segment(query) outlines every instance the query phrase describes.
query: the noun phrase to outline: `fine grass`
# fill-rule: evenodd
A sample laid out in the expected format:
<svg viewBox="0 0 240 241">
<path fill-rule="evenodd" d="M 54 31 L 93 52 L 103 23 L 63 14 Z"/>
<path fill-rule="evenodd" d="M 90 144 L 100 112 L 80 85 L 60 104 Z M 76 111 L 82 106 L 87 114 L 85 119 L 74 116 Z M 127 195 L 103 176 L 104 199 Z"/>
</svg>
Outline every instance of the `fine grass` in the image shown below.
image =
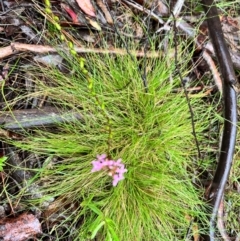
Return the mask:
<svg viewBox="0 0 240 241">
<path fill-rule="evenodd" d="M 110 119 L 112 136 L 109 144 L 108 122 L 103 110 L 96 103 L 96 99 L 89 89 L 89 83 L 86 79 L 86 75 L 80 71 L 77 59 L 66 59 L 72 74 L 63 74 L 59 70 L 42 68 L 29 71 L 39 91 L 32 94 L 35 98 L 42 96 L 48 96 L 48 101 L 64 111 L 74 110 L 83 116 L 83 120 L 72 123 L 64 123 L 51 130 L 40 129 L 29 135 L 21 142 L 17 141 L 14 145 L 26 150 L 48 157 L 41 168 L 35 170 L 38 181 L 42 186 L 43 197 L 34 204 L 43 202 L 54 198 L 54 209 L 66 214 L 67 219 L 58 226 L 62 226 L 67 222 L 72 237 L 78 240 L 87 240 L 95 238 L 99 240 L 147 240 L 184 240 L 191 225 L 191 220 L 196 218 L 202 222 L 206 219 L 204 202 L 201 200 L 202 194 L 191 182 L 196 179 L 198 165 L 196 144 L 194 139 L 188 105 L 183 92 L 173 93 L 174 88 L 179 87 L 180 81 L 174 73 L 174 60 L 161 57 L 147 61 L 148 72 L 147 77 L 148 90 L 144 89 L 139 67 L 141 63 L 135 57 L 106 55 L 102 56 L 90 55 L 86 57 L 86 64 L 93 83 L 93 90 L 99 102 L 104 105 Z M 112 186 L 110 177 L 103 171 L 91 173 L 92 166 L 91 162 L 95 159 L 97 155 L 107 153 L 115 160 L 121 158 L 127 169 L 124 180 L 120 181 L 116 188 Z M 200 99 L 195 98 L 190 101 L 195 114 L 195 124 L 197 136 L 200 143 L 204 142 L 202 133 L 207 129 L 211 108 L 206 106 Z M 170 85 L 169 76 L 173 79 Z M 74 204 L 74 212 L 70 208 Z M 28 202 L 34 203 L 32 199 Z"/>
</svg>

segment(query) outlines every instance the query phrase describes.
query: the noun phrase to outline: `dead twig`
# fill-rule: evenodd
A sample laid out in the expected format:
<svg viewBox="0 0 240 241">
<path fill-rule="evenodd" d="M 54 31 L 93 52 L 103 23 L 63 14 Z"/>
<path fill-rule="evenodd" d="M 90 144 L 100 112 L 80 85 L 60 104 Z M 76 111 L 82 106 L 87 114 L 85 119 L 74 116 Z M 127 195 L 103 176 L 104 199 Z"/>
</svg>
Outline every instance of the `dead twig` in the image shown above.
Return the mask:
<svg viewBox="0 0 240 241">
<path fill-rule="evenodd" d="M 0 48 L 0 59 L 2 59 L 16 53 L 29 51 L 29 52 L 45 54 L 50 52 L 53 53 L 59 52 L 64 50 L 67 51 L 69 47 L 64 47 L 60 46 L 55 48 L 47 45 L 37 45 L 18 43 L 11 43 L 11 45 L 6 47 Z M 79 53 L 92 53 L 107 54 L 128 55 L 129 53 L 124 49 L 117 49 L 119 48 L 111 49 L 103 49 L 89 48 L 75 47 L 76 52 Z M 129 50 L 130 53 L 134 56 L 141 57 L 156 58 L 160 56 L 159 52 L 155 51 L 149 51 L 147 54 L 142 51 Z"/>
<path fill-rule="evenodd" d="M 16 110 L 10 111 L 0 111 L 0 124 L 4 129 L 9 130 L 19 130 L 29 128 L 46 127 L 66 122 L 74 122 L 83 120 L 83 116 L 78 113 L 79 112 L 73 111 L 61 111 L 58 109 L 54 107 L 45 107 L 41 109 Z M 1 131 L 4 135 L 6 135 L 4 131 L 0 129 L 0 133 L 1 135 Z"/>
</svg>

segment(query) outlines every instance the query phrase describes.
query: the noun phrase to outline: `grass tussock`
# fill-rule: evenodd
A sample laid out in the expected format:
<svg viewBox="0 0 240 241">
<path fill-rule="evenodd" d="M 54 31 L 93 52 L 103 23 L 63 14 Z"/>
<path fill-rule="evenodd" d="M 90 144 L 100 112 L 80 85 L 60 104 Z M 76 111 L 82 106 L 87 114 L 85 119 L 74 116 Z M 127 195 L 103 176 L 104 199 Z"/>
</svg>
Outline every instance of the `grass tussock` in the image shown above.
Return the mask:
<svg viewBox="0 0 240 241">
<path fill-rule="evenodd" d="M 28 136 L 21 142 L 13 143 L 22 149 L 49 156 L 41 169 L 36 170 L 40 183 L 44 183 L 42 190 L 45 200 L 54 197 L 59 203 L 59 209 L 71 203 L 76 203 L 74 213 L 68 214 L 68 218 L 65 222 L 72 222 L 72 235 L 78 240 L 88 240 L 95 237 L 99 240 L 151 241 L 156 240 L 184 240 L 185 236 L 190 225 L 189 217 L 205 220 L 204 207 L 200 192 L 194 187 L 191 181 L 194 176 L 195 160 L 197 156 L 196 145 L 192 132 L 191 120 L 187 103 L 183 93 L 173 93 L 172 89 L 179 85 L 179 79 L 174 74 L 174 62 L 162 58 L 155 60 L 148 60 L 147 67 L 148 71 L 147 76 L 148 92 L 144 88 L 139 69 L 139 61 L 128 56 L 92 56 L 87 57 L 86 65 L 93 81 L 92 93 L 90 93 L 86 75 L 79 71 L 77 60 L 68 61 L 71 74 L 64 74 L 56 69 L 44 69 L 32 72 L 38 91 L 33 93 L 31 97 L 48 96 L 47 100 L 63 110 L 74 110 L 83 116 L 83 121 L 62 124 L 51 131 L 39 130 Z M 115 160 L 121 158 L 127 169 L 124 180 L 120 181 L 116 188 L 112 186 L 110 177 L 103 171 L 91 173 L 92 166 L 91 162 L 95 159 L 97 155 L 107 153 Z M 198 140 L 202 141 L 202 132 L 207 128 L 209 110 L 203 108 L 200 100 L 196 98 L 190 101 L 195 114 L 195 123 Z M 104 105 L 111 122 L 111 129 L 112 137 L 109 144 L 108 122 L 104 113 L 96 102 L 95 93 L 100 103 Z M 173 83 L 169 83 L 170 74 L 173 78 Z"/>
</svg>

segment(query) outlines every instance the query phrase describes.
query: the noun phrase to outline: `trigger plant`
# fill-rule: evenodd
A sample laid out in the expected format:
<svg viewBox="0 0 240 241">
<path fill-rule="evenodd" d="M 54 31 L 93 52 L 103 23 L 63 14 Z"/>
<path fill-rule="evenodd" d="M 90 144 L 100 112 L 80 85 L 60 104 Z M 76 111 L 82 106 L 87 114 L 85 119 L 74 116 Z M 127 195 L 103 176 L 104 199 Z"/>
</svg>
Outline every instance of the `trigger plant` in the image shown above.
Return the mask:
<svg viewBox="0 0 240 241">
<path fill-rule="evenodd" d="M 45 157 L 56 156 L 58 160 L 49 165 L 43 163 L 43 168 L 34 170 L 39 173 L 39 183 L 47 183 L 42 189 L 44 199 L 38 200 L 40 208 L 42 202 L 53 198 L 57 199 L 56 210 L 68 207 L 65 211 L 71 224 L 72 235 L 75 240 L 88 240 L 92 237 L 102 240 L 144 240 L 148 241 L 157 240 L 182 240 L 188 231 L 190 223 L 189 218 L 196 218 L 202 222 L 206 220 L 204 203 L 201 199 L 202 192 L 192 184 L 192 180 L 197 180 L 194 170 L 197 164 L 194 160 L 197 156 L 188 107 L 186 100 L 183 93 L 176 93 L 172 91 L 179 82 L 178 76 L 174 79 L 173 85 L 169 85 L 169 75 L 174 72 L 174 66 L 166 67 L 167 63 L 164 59 L 158 60 L 148 60 L 148 65 L 151 70 L 148 74 L 148 93 L 144 90 L 140 74 L 137 67 L 139 63 L 128 56 L 107 56 L 88 55 L 85 60 L 89 63 L 88 71 L 94 84 L 94 92 L 107 108 L 111 121 L 111 145 L 109 145 L 109 135 L 106 125 L 105 112 L 101 111 L 95 101 L 89 93 L 89 84 L 86 76 L 79 67 L 79 62 L 70 60 L 66 57 L 69 62 L 70 68 L 74 70 L 74 75 L 69 76 L 61 73 L 58 69 L 37 69 L 33 76 L 38 91 L 32 94 L 36 96 L 46 96 L 63 111 L 71 109 L 83 117 L 81 121 L 60 123 L 56 130 L 38 130 L 21 141 L 16 141 L 12 144 L 22 149 L 34 152 Z M 200 144 L 204 141 L 202 132 L 207 128 L 211 113 L 211 107 L 202 108 L 203 103 L 199 98 L 190 99 L 195 115 L 196 134 Z M 77 209 L 73 211 L 70 207 L 72 203 L 76 204 Z M 46 77 L 48 81 L 41 81 L 42 76 Z M 65 223 L 59 224 L 59 228 Z"/>
</svg>

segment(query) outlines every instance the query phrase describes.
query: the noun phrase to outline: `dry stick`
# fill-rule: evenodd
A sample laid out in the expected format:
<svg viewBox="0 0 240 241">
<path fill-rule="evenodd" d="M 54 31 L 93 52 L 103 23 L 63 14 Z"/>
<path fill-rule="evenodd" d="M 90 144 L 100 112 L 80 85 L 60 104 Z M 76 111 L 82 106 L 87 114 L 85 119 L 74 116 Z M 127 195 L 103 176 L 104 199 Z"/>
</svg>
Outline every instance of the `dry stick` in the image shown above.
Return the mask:
<svg viewBox="0 0 240 241">
<path fill-rule="evenodd" d="M 4 58 L 16 53 L 20 52 L 24 52 L 28 51 L 36 53 L 40 53 L 42 54 L 52 52 L 52 53 L 56 53 L 62 50 L 68 51 L 68 48 L 66 47 L 59 46 L 55 48 L 50 46 L 44 45 L 36 45 L 19 43 L 15 42 L 16 43 L 11 43 L 11 45 L 6 47 L 0 48 L 0 59 Z M 75 47 L 76 52 L 79 53 L 91 53 L 108 54 L 112 54 L 125 55 L 130 54 L 124 49 L 120 49 L 118 48 L 105 50 L 103 49 L 89 48 Z M 153 51 L 149 51 L 147 54 L 143 52 L 145 51 L 133 51 L 129 50 L 130 53 L 135 56 L 139 57 L 143 57 L 145 56 L 149 58 L 156 58 L 160 56 L 159 52 Z"/>
<path fill-rule="evenodd" d="M 54 107 L 45 107 L 41 109 L 14 110 L 12 111 L 0 111 L 0 126 L 7 130 L 22 130 L 28 128 L 47 127 L 67 122 L 72 122 L 83 121 L 84 117 L 79 113 L 73 110 L 60 111 L 60 110 Z M 0 135 L 6 135 L 3 130 Z"/>
<path fill-rule="evenodd" d="M 220 20 L 218 16 L 218 12 L 213 0 L 202 0 L 207 18 L 208 28 L 219 64 L 222 76 L 224 81 L 223 84 L 223 91 L 224 113 L 225 120 L 224 123 L 223 136 L 221 144 L 220 154 L 216 171 L 208 193 L 207 198 L 212 207 L 211 211 L 209 228 L 208 235 L 204 235 L 204 240 L 208 240 L 215 241 L 215 233 L 216 219 L 220 203 L 222 199 L 224 192 L 226 183 L 228 179 L 232 163 L 235 147 L 236 138 L 237 130 L 237 100 L 235 88 L 236 80 L 231 58 L 227 46 L 225 42 Z"/>
</svg>

